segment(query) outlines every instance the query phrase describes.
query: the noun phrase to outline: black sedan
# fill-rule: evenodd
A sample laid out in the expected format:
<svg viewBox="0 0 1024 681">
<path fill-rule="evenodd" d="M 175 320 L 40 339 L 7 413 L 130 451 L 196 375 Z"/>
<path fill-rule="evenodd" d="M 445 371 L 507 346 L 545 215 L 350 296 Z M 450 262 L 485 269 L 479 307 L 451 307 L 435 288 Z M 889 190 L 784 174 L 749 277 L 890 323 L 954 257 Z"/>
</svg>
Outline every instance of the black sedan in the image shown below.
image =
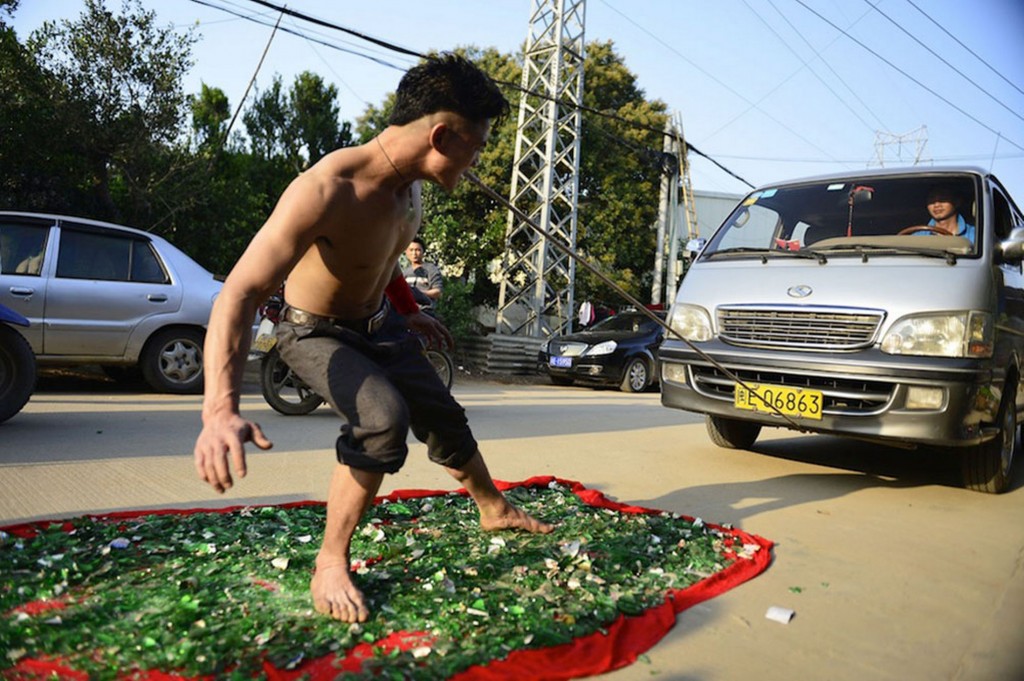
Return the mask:
<svg viewBox="0 0 1024 681">
<path fill-rule="evenodd" d="M 582 331 L 568 335 L 552 337 L 542 345 L 537 360 L 555 385 L 569 385 L 575 383 L 601 385 L 617 385 L 623 392 L 643 392 L 657 379 L 656 351 L 663 338 L 663 328 L 642 312 L 625 311 L 601 321 Z M 665 319 L 665 312 L 655 312 L 660 318 Z"/>
</svg>

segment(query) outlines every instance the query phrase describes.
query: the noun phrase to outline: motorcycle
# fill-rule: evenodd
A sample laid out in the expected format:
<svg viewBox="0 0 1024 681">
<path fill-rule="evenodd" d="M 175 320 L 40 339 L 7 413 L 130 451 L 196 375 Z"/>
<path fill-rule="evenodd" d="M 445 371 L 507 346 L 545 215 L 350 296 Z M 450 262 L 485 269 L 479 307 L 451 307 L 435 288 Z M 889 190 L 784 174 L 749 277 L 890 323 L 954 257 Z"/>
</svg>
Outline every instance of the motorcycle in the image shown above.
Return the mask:
<svg viewBox="0 0 1024 681">
<path fill-rule="evenodd" d="M 0 303 L 0 424 L 19 412 L 27 403 L 35 388 L 37 376 L 36 358 L 27 340 L 12 325 L 29 327 L 29 319 Z"/>
<path fill-rule="evenodd" d="M 281 357 L 276 348 L 276 329 L 284 303 L 282 287 L 261 306 L 259 311 L 261 320 L 248 358 L 260 360 L 260 382 L 262 394 L 269 405 L 283 415 L 302 415 L 310 413 L 324 402 L 323 398 L 294 373 Z M 423 352 L 449 390 L 454 380 L 454 364 L 449 355 L 441 350 L 425 347 Z"/>
</svg>

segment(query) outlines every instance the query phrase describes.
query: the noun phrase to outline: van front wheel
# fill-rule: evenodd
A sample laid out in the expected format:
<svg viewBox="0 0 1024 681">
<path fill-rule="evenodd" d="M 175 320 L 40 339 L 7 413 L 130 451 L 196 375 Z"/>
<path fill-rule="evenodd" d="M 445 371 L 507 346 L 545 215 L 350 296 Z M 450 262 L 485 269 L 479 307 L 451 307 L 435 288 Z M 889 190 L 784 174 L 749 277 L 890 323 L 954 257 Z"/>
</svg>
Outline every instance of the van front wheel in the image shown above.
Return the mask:
<svg viewBox="0 0 1024 681">
<path fill-rule="evenodd" d="M 732 449 L 747 449 L 753 445 L 762 429 L 760 424 L 736 420 L 718 416 L 706 415 L 706 428 L 712 442 L 720 447 Z"/>
<path fill-rule="evenodd" d="M 1017 430 L 1016 415 L 1014 400 L 1017 386 L 1008 384 L 1004 389 L 1004 395 L 998 417 L 1001 432 L 993 439 L 967 448 L 963 453 L 962 465 L 963 481 L 966 488 L 982 492 L 997 494 L 1005 492 L 1009 485 L 1011 468 L 1013 461 Z"/>
</svg>

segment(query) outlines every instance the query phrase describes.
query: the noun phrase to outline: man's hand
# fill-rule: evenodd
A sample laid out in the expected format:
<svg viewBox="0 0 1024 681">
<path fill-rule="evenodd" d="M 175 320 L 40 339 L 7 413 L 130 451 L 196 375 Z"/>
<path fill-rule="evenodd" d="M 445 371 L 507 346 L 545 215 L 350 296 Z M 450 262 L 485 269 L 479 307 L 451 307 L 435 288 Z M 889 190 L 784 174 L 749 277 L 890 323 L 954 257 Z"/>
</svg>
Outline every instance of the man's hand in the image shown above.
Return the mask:
<svg viewBox="0 0 1024 681">
<path fill-rule="evenodd" d="M 410 329 L 424 337 L 430 347 L 446 349 L 454 348 L 454 340 L 446 327 L 434 317 L 420 311 L 406 316 L 406 322 Z"/>
<path fill-rule="evenodd" d="M 199 477 L 210 484 L 217 492 L 222 493 L 233 485 L 228 459 L 230 454 L 231 463 L 239 477 L 245 477 L 247 471 L 246 467 L 244 443 L 251 442 L 261 449 L 271 449 L 272 443 L 263 433 L 258 424 L 245 420 L 237 413 L 224 420 L 206 423 L 198 438 L 194 451 L 194 464 Z"/>
</svg>

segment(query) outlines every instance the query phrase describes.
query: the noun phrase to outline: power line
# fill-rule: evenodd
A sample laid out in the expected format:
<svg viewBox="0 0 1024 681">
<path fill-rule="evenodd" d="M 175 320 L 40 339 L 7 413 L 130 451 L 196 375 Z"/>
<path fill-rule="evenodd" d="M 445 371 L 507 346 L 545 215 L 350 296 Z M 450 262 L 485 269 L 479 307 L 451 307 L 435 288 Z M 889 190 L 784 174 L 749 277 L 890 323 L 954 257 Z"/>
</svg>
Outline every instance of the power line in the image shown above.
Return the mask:
<svg viewBox="0 0 1024 681">
<path fill-rule="evenodd" d="M 744 95 L 715 77 L 675 48 L 650 31 L 639 24 L 626 14 L 611 5 L 605 0 L 601 0 L 604 5 L 666 48 L 718 84 L 726 90 L 759 111 L 763 115 L 807 144 L 827 156 L 828 152 L 817 145 L 786 124 L 759 107 Z"/>
<path fill-rule="evenodd" d="M 424 58 L 426 56 L 415 51 L 368 35 L 355 30 L 316 18 L 263 0 L 249 0 L 249 1 L 320 26 L 344 32 L 387 49 L 411 56 Z"/>
<path fill-rule="evenodd" d="M 406 48 L 391 44 L 381 39 L 370 37 L 352 29 L 285 8 L 263 0 L 247 0 L 259 5 L 280 11 L 289 16 L 330 29 L 337 30 L 365 39 L 379 46 L 422 59 L 431 58 L 426 54 L 422 54 Z M 550 95 L 523 88 L 521 85 L 495 79 L 496 83 L 503 85 L 524 93 L 558 103 L 560 106 L 577 108 L 581 111 L 618 121 L 636 129 L 656 132 L 659 135 L 664 135 L 666 131 L 628 120 L 619 116 L 583 105 L 564 101 Z M 686 149 L 705 158 L 727 174 L 752 188 L 754 185 L 686 141 Z M 402 68 L 365 54 L 345 49 L 323 41 L 316 41 L 326 46 L 363 57 L 396 69 Z M 299 32 L 282 28 L 281 30 L 308 40 L 314 40 Z M 191 0 L 194 2 L 214 7 L 203 0 Z M 228 12 L 235 13 L 225 8 L 217 8 Z M 252 17 L 243 17 L 255 21 Z"/>
<path fill-rule="evenodd" d="M 794 0 L 800 5 L 836 30 L 905 77 L 949 106 L 962 114 L 993 134 L 997 135 L 1019 149 L 1024 150 L 1024 147 L 999 132 L 942 95 L 915 78 L 905 71 L 847 32 L 814 9 L 810 7 L 802 0 Z"/>
<path fill-rule="evenodd" d="M 312 37 L 296 30 L 281 26 L 278 31 L 290 34 L 308 41 L 314 42 L 336 50 L 366 59 L 388 68 L 404 71 L 405 67 L 389 62 L 369 54 Z M 247 15 L 235 10 L 203 0 L 191 0 L 192 2 L 228 13 L 243 19 L 271 28 L 273 24 L 261 19 L 262 15 Z M 249 0 L 254 2 L 257 0 Z"/>
<path fill-rule="evenodd" d="M 1023 90 L 1007 78 L 980 56 L 972 50 L 943 26 L 935 20 L 911 0 L 907 0 L 907 2 L 959 45 L 992 71 L 995 74 L 1001 78 L 1008 84 L 1022 94 L 1024 94 Z"/>
<path fill-rule="evenodd" d="M 820 59 L 822 63 L 830 72 L 854 97 L 874 118 L 882 128 L 887 127 L 881 119 L 871 108 L 828 62 L 822 55 L 793 23 L 786 14 L 780 10 L 773 0 L 767 0 L 771 6 L 780 17 L 797 35 L 812 52 Z M 860 22 L 860 20 L 867 16 L 866 12 L 850 24 L 851 27 Z M 832 41 L 826 46 L 826 49 L 832 45 Z M 827 84 L 827 81 L 822 80 L 822 82 Z M 837 36 L 833 42 L 839 38 Z M 872 127 L 868 125 L 869 129 Z"/>
<path fill-rule="evenodd" d="M 833 94 L 840 103 L 844 106 L 869 130 L 873 129 L 833 88 L 810 67 L 810 63 L 804 60 L 760 14 L 747 0 L 743 0 L 744 4 L 779 41 L 800 61 L 802 66 L 795 71 L 789 76 L 781 81 L 758 101 L 759 104 L 806 68 L 821 84 Z M 715 131 L 709 137 L 713 136 L 750 110 L 750 108 L 738 115 Z M 811 48 L 816 57 L 824 61 L 819 53 Z M 804 43 L 810 47 L 805 38 Z M 802 35 L 797 31 L 798 35 L 803 39 Z M 790 27 L 796 30 L 790 22 Z M 773 3 L 772 7 L 778 11 Z"/>
<path fill-rule="evenodd" d="M 959 75 L 973 85 L 979 90 L 1005 109 L 1022 121 L 1024 121 L 1024 117 L 986 90 L 940 55 L 934 50 L 915 36 L 880 9 L 878 8 L 877 4 L 873 4 L 868 0 L 863 0 L 873 9 L 880 14 L 902 32 Z"/>
</svg>

